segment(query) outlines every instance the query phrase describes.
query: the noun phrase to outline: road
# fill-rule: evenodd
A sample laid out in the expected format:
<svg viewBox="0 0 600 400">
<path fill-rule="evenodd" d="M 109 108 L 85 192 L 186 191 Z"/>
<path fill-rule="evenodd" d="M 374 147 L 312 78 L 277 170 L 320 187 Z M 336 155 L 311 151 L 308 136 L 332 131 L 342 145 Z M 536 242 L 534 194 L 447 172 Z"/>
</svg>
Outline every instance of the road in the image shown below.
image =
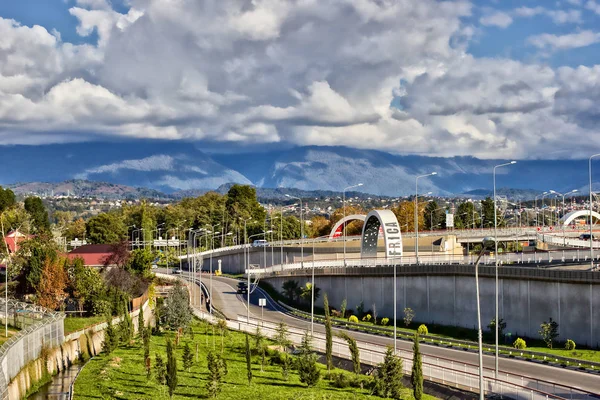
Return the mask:
<svg viewBox="0 0 600 400">
<path fill-rule="evenodd" d="M 594 393 L 600 393 L 600 376 L 587 373 L 553 367 L 526 361 L 506 358 L 499 358 L 499 369 L 514 374 L 532 377 L 542 380 L 576 388 Z M 238 315 L 246 316 L 247 310 L 245 300 L 247 295 L 240 295 L 236 294 L 237 280 L 225 277 L 213 277 L 213 288 L 214 306 L 226 315 L 230 319 L 237 320 Z M 476 353 L 423 344 L 420 351 L 425 355 L 449 359 L 465 363 L 478 364 L 478 358 Z M 276 323 L 282 321 L 291 326 L 310 330 L 310 322 L 292 317 L 277 311 L 276 306 L 269 300 L 264 310 L 264 320 Z M 352 336 L 358 341 L 383 345 L 393 345 L 393 339 L 391 338 L 357 332 L 351 332 Z M 255 318 L 261 318 L 261 307 L 258 307 L 258 299 L 265 296 L 256 291 L 251 296 L 250 315 Z M 397 345 L 399 350 L 412 351 L 412 342 L 398 340 Z M 494 356 L 484 355 L 484 367 L 488 369 L 494 369 Z M 314 332 L 325 333 L 324 326 L 314 323 Z M 207 284 L 206 275 L 203 275 L 203 281 Z"/>
</svg>

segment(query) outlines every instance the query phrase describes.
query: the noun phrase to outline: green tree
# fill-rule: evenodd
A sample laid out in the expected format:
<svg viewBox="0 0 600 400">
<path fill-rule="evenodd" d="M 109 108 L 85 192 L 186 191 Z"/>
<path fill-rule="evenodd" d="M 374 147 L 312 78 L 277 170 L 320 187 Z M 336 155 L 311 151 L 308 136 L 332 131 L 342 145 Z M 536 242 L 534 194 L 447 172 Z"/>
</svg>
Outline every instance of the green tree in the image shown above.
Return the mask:
<svg viewBox="0 0 600 400">
<path fill-rule="evenodd" d="M 27 197 L 24 201 L 24 207 L 26 211 L 30 214 L 33 220 L 33 224 L 37 231 L 38 232 L 48 232 L 50 228 L 50 224 L 48 216 L 48 212 L 43 204 L 42 199 L 38 197 Z"/>
<path fill-rule="evenodd" d="M 207 384 L 207 388 L 210 397 L 216 398 L 221 390 L 221 383 L 222 379 L 226 376 L 228 372 L 227 367 L 225 360 L 213 351 L 209 351 L 207 355 L 208 371 L 209 371 Z"/>
<path fill-rule="evenodd" d="M 190 347 L 188 343 L 186 341 L 183 351 L 182 358 L 182 362 L 184 369 L 190 371 L 191 368 L 193 364 L 193 354 Z"/>
<path fill-rule="evenodd" d="M 127 230 L 122 218 L 117 214 L 113 212 L 103 213 L 89 219 L 86 225 L 86 238 L 90 243 L 99 244 L 109 244 L 116 243 L 125 238 L 127 234 Z"/>
<path fill-rule="evenodd" d="M 506 323 L 503 318 L 500 318 L 500 322 L 498 328 L 498 333 L 499 337 L 502 337 L 506 328 Z M 493 318 L 490 323 L 487 327 L 491 332 L 495 332 L 495 324 L 496 326 L 495 318 Z"/>
<path fill-rule="evenodd" d="M 344 298 L 341 304 L 340 309 L 340 314 L 342 318 L 345 318 L 345 316 L 347 305 L 347 300 Z"/>
<path fill-rule="evenodd" d="M 289 338 L 289 330 L 286 324 L 282 320 L 277 326 L 275 335 L 273 338 L 274 342 L 278 345 L 283 352 L 287 352 L 287 348 L 292 344 Z"/>
<path fill-rule="evenodd" d="M 548 321 L 541 322 L 539 334 L 542 338 L 549 348 L 553 349 L 553 343 L 555 339 L 559 336 L 558 331 L 558 323 L 550 317 Z"/>
<path fill-rule="evenodd" d="M 421 400 L 423 395 L 423 378 L 422 363 L 422 359 L 419 346 L 419 336 L 416 332 L 414 336 L 413 351 L 413 363 L 411 375 L 411 382 L 413 386 L 413 393 L 415 400 Z"/>
<path fill-rule="evenodd" d="M 378 373 L 376 378 L 375 387 L 375 392 L 378 396 L 386 398 L 398 399 L 402 399 L 402 391 L 403 387 L 401 381 L 403 375 L 402 366 L 402 359 L 395 355 L 393 348 L 389 347 L 388 346 L 383 363 L 379 365 Z"/>
<path fill-rule="evenodd" d="M 166 367 L 162 358 L 157 352 L 155 355 L 155 367 L 154 365 L 156 381 L 160 385 L 165 385 L 167 372 Z"/>
<path fill-rule="evenodd" d="M 445 222 L 445 214 L 443 209 L 434 201 L 429 201 L 425 207 L 423 216 L 424 222 L 424 227 L 429 230 L 436 229 L 440 229 Z"/>
<path fill-rule="evenodd" d="M 86 225 L 85 221 L 81 218 L 77 219 L 77 220 L 67 223 L 64 232 L 64 236 L 68 242 L 69 241 L 77 239 L 82 240 L 85 238 L 86 230 Z"/>
<path fill-rule="evenodd" d="M 257 354 L 261 356 L 261 372 L 263 372 L 264 365 L 265 361 L 266 351 L 266 345 L 265 340 L 266 338 L 262 332 L 259 326 L 257 326 L 254 336 L 255 340 L 255 350 Z"/>
<path fill-rule="evenodd" d="M 308 331 L 306 331 L 302 339 L 302 343 L 300 349 L 301 353 L 297 364 L 300 382 L 304 383 L 309 387 L 315 386 L 320 378 L 320 371 L 317 366 L 317 356 L 312 351 L 312 339 L 309 335 Z"/>
<path fill-rule="evenodd" d="M 18 243 L 18 249 L 11 273 L 11 275 L 15 275 L 18 282 L 18 287 L 17 292 L 22 295 L 35 293 L 39 285 L 44 265 L 47 260 L 56 261 L 58 258 L 58 247 L 55 241 L 47 234 L 42 234 Z"/>
<path fill-rule="evenodd" d="M 102 345 L 102 349 L 106 354 L 110 354 L 117 346 L 119 342 L 119 336 L 117 332 L 112 324 L 112 316 L 108 315 L 106 319 L 107 326 L 104 331 L 104 337 Z"/>
<path fill-rule="evenodd" d="M 494 225 L 494 202 L 492 198 L 488 197 L 484 200 L 482 200 L 481 205 L 482 205 L 483 223 L 485 227 L 493 227 Z"/>
<path fill-rule="evenodd" d="M 138 322 L 137 320 L 138 328 L 138 336 L 143 339 L 143 338 L 145 334 L 145 324 L 144 317 L 143 306 L 140 306 L 138 313 Z"/>
<path fill-rule="evenodd" d="M 248 383 L 250 386 L 252 379 L 252 374 L 251 357 L 251 353 L 248 335 L 248 333 L 246 333 L 245 338 L 245 352 L 247 371 Z"/>
<path fill-rule="evenodd" d="M 189 294 L 186 288 L 178 281 L 177 282 L 170 291 L 168 296 L 160 310 L 161 322 L 167 329 L 176 330 L 180 328 L 187 328 L 192 319 L 192 312 L 189 303 Z"/>
<path fill-rule="evenodd" d="M 324 294 L 324 306 L 325 316 L 326 350 L 326 363 L 328 370 L 329 378 L 331 373 L 331 369 L 333 368 L 332 353 L 332 324 L 329 307 L 328 299 L 327 294 Z"/>
<path fill-rule="evenodd" d="M 359 349 L 357 345 L 356 340 L 345 332 L 341 332 L 340 337 L 346 341 L 348 345 L 352 360 L 353 364 L 353 370 L 356 375 L 360 374 L 361 367 L 360 360 L 360 356 Z"/>
<path fill-rule="evenodd" d="M 166 370 L 166 382 L 169 389 L 169 396 L 172 398 L 175 390 L 178 384 L 177 371 L 177 362 L 175 354 L 174 347 L 172 341 L 168 338 L 166 341 L 167 361 Z"/>
<path fill-rule="evenodd" d="M 96 306 L 96 302 L 102 299 L 106 290 L 106 286 L 102 277 L 98 269 L 86 267 L 82 258 L 75 258 L 71 263 L 69 267 L 69 284 L 68 289 L 72 298 L 76 299 L 81 312 L 85 309 L 93 313 L 102 308 Z"/>
<path fill-rule="evenodd" d="M 282 294 L 287 298 L 290 303 L 292 303 L 300 296 L 301 290 L 297 281 L 293 280 L 288 280 L 283 283 L 282 288 L 283 289 Z"/>
<path fill-rule="evenodd" d="M 122 319 L 119 325 L 119 330 L 120 340 L 122 344 L 129 344 L 133 335 L 134 328 L 132 320 L 128 310 L 128 306 L 126 302 L 122 309 Z"/>
<path fill-rule="evenodd" d="M 404 307 L 404 318 L 403 318 L 405 326 L 408 327 L 411 323 L 415 315 L 415 312 L 410 307 L 406 307 L 405 309 Z"/>
<path fill-rule="evenodd" d="M 143 342 L 144 352 L 144 360 L 148 360 L 150 356 L 150 346 L 151 332 L 151 328 L 149 327 L 142 327 L 141 331 L 143 332 L 142 338 Z"/>
<path fill-rule="evenodd" d="M 476 227 L 480 225 L 478 214 L 474 211 L 474 207 L 473 202 L 468 201 L 460 204 L 457 208 L 456 214 L 454 219 L 455 223 L 455 227 L 458 229 L 463 229 L 465 228 L 470 229 Z"/>
<path fill-rule="evenodd" d="M 221 354 L 223 354 L 224 348 L 224 337 L 227 332 L 227 323 L 225 319 L 220 318 L 217 323 L 217 327 L 220 333 L 221 339 Z"/>
<path fill-rule="evenodd" d="M 312 294 L 312 283 L 308 282 L 301 289 L 301 291 L 300 298 L 309 303 L 311 302 Z M 314 290 L 314 301 L 315 301 L 319 298 L 319 293 L 321 289 L 319 288 L 315 285 Z"/>
<path fill-rule="evenodd" d="M 145 277 L 150 276 L 151 272 L 152 262 L 155 258 L 155 256 L 152 250 L 148 248 L 139 248 L 141 249 L 136 249 L 131 252 L 131 255 L 129 267 L 133 272 Z"/>
<path fill-rule="evenodd" d="M 5 189 L 0 186 L 0 214 L 9 208 L 13 207 L 16 203 L 16 198 L 14 193 L 11 189 L 7 188 Z"/>
</svg>

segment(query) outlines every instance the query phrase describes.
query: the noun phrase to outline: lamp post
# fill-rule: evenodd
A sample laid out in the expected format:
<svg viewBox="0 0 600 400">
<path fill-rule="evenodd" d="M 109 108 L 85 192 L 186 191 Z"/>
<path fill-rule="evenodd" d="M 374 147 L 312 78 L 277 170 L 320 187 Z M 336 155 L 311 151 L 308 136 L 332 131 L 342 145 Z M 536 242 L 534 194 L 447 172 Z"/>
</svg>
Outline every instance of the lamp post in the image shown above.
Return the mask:
<svg viewBox="0 0 600 400">
<path fill-rule="evenodd" d="M 344 221 L 342 226 L 343 234 L 343 251 L 344 267 L 346 267 L 346 222 Z M 347 187 L 343 189 L 343 220 L 344 220 L 346 216 L 345 207 L 345 192 L 350 189 L 362 186 L 364 184 L 362 183 L 357 183 L 359 184 L 352 185 Z"/>
<path fill-rule="evenodd" d="M 498 271 L 498 255 L 497 226 L 497 215 L 496 192 L 496 169 L 505 166 L 516 164 L 515 160 L 510 162 L 494 166 L 493 171 L 494 217 L 494 241 L 495 245 L 494 247 L 495 251 L 494 255 L 495 263 L 495 378 L 498 379 L 499 346 L 498 339 L 499 331 L 498 327 L 499 325 L 499 294 Z"/>
<path fill-rule="evenodd" d="M 433 230 L 433 213 L 436 211 L 444 209 L 444 207 L 438 207 L 430 212 L 430 232 L 434 231 Z"/>
<path fill-rule="evenodd" d="M 212 265 L 212 255 L 213 251 L 214 235 L 212 235 L 211 240 L 210 266 L 209 285 L 209 290 L 210 304 L 209 313 L 212 314 L 213 305 L 212 288 L 212 278 L 213 274 Z M 229 232 L 216 237 L 218 238 L 217 239 L 221 238 L 223 241 L 223 238 L 227 237 L 232 235 L 232 232 Z"/>
<path fill-rule="evenodd" d="M 419 250 L 418 221 L 418 181 L 420 178 L 437 175 L 437 172 L 432 172 L 432 173 L 421 175 L 416 177 L 415 182 L 415 208 L 414 212 L 415 226 L 415 246 L 416 264 L 419 265 L 419 256 L 418 252 Z"/>
<path fill-rule="evenodd" d="M 250 296 L 251 289 L 250 286 L 250 265 L 249 260 L 250 256 L 249 247 L 248 249 L 248 253 L 246 269 L 247 277 L 247 323 L 249 323 Z M 267 232 L 263 232 L 252 235 L 247 238 L 249 239 L 269 233 L 270 233 L 268 230 Z M 266 265 L 266 261 L 265 259 L 265 263 Z"/>
<path fill-rule="evenodd" d="M 542 193 L 542 228 L 546 227 L 545 226 L 545 211 L 544 207 L 545 203 L 545 200 L 544 200 L 547 195 L 550 194 L 549 191 L 546 191 Z"/>
<path fill-rule="evenodd" d="M 485 251 L 487 246 L 491 245 L 492 239 L 496 244 L 497 242 L 496 238 L 484 238 L 482 242 L 482 248 L 475 263 L 476 296 L 477 298 L 477 309 L 478 331 L 478 348 L 479 370 L 479 380 L 480 400 L 484 400 L 484 390 L 483 367 L 482 333 L 479 287 L 478 268 L 481 258 Z M 496 321 L 496 327 L 498 324 L 497 319 Z"/>
<path fill-rule="evenodd" d="M 300 204 L 300 214 L 301 234 L 300 242 L 301 246 L 301 266 L 303 269 L 304 265 L 303 263 L 304 259 L 304 245 L 303 247 L 304 239 L 304 231 L 303 214 L 303 210 L 302 199 L 299 197 L 292 196 L 288 194 L 284 195 L 289 198 L 291 198 L 299 200 Z"/>
<path fill-rule="evenodd" d="M 589 218 L 590 230 L 590 259 L 592 271 L 594 266 L 593 259 L 593 231 L 592 224 L 593 202 L 592 177 L 592 158 L 600 157 L 600 153 L 590 156 L 589 161 L 589 188 L 590 194 L 589 198 L 590 202 L 590 214 Z"/>
</svg>

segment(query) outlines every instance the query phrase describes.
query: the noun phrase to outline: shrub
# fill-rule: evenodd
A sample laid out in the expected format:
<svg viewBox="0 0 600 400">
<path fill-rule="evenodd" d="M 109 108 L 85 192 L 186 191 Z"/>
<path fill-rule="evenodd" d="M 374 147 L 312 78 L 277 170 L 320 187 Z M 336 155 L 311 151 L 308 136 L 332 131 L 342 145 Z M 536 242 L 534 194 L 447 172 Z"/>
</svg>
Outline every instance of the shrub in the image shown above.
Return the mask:
<svg viewBox="0 0 600 400">
<path fill-rule="evenodd" d="M 359 322 L 357 317 L 355 315 L 351 315 L 348 320 L 348 321 L 353 323 L 357 323 Z"/>
<path fill-rule="evenodd" d="M 417 333 L 418 332 L 419 335 L 428 335 L 428 329 L 426 325 L 422 324 L 418 327 Z"/>
<path fill-rule="evenodd" d="M 521 350 L 526 349 L 526 341 L 521 338 L 517 338 L 513 344 L 513 347 Z"/>
<path fill-rule="evenodd" d="M 333 374 L 333 386 L 337 388 L 345 388 L 349 387 L 351 383 L 350 380 L 346 374 L 342 373 L 337 373 Z"/>
<path fill-rule="evenodd" d="M 382 318 L 381 321 L 381 325 L 386 326 L 389 322 L 389 318 Z"/>
<path fill-rule="evenodd" d="M 565 344 L 565 349 L 568 350 L 575 350 L 576 346 L 576 344 L 573 340 L 569 339 L 568 339 Z"/>
<path fill-rule="evenodd" d="M 370 314 L 366 314 L 362 319 L 362 321 L 366 322 L 370 322 L 371 318 L 372 318 Z"/>
</svg>

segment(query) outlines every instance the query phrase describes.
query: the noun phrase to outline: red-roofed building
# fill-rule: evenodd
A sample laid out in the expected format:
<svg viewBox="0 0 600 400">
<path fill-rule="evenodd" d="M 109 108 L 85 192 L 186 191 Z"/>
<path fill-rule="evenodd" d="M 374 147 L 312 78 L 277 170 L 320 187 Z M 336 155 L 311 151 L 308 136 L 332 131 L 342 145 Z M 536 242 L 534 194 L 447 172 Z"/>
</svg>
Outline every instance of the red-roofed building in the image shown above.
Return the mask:
<svg viewBox="0 0 600 400">
<path fill-rule="evenodd" d="M 10 253 L 15 253 L 18 249 L 20 244 L 25 241 L 31 238 L 33 236 L 24 234 L 16 230 L 12 230 L 4 238 L 6 244 Z"/>
<path fill-rule="evenodd" d="M 88 245 L 85 245 L 77 248 L 68 253 L 68 257 L 71 261 L 77 258 L 82 258 L 84 261 L 84 265 L 89 266 L 104 266 L 105 261 L 112 253 L 112 245 L 102 244 L 92 244 Z"/>
</svg>

